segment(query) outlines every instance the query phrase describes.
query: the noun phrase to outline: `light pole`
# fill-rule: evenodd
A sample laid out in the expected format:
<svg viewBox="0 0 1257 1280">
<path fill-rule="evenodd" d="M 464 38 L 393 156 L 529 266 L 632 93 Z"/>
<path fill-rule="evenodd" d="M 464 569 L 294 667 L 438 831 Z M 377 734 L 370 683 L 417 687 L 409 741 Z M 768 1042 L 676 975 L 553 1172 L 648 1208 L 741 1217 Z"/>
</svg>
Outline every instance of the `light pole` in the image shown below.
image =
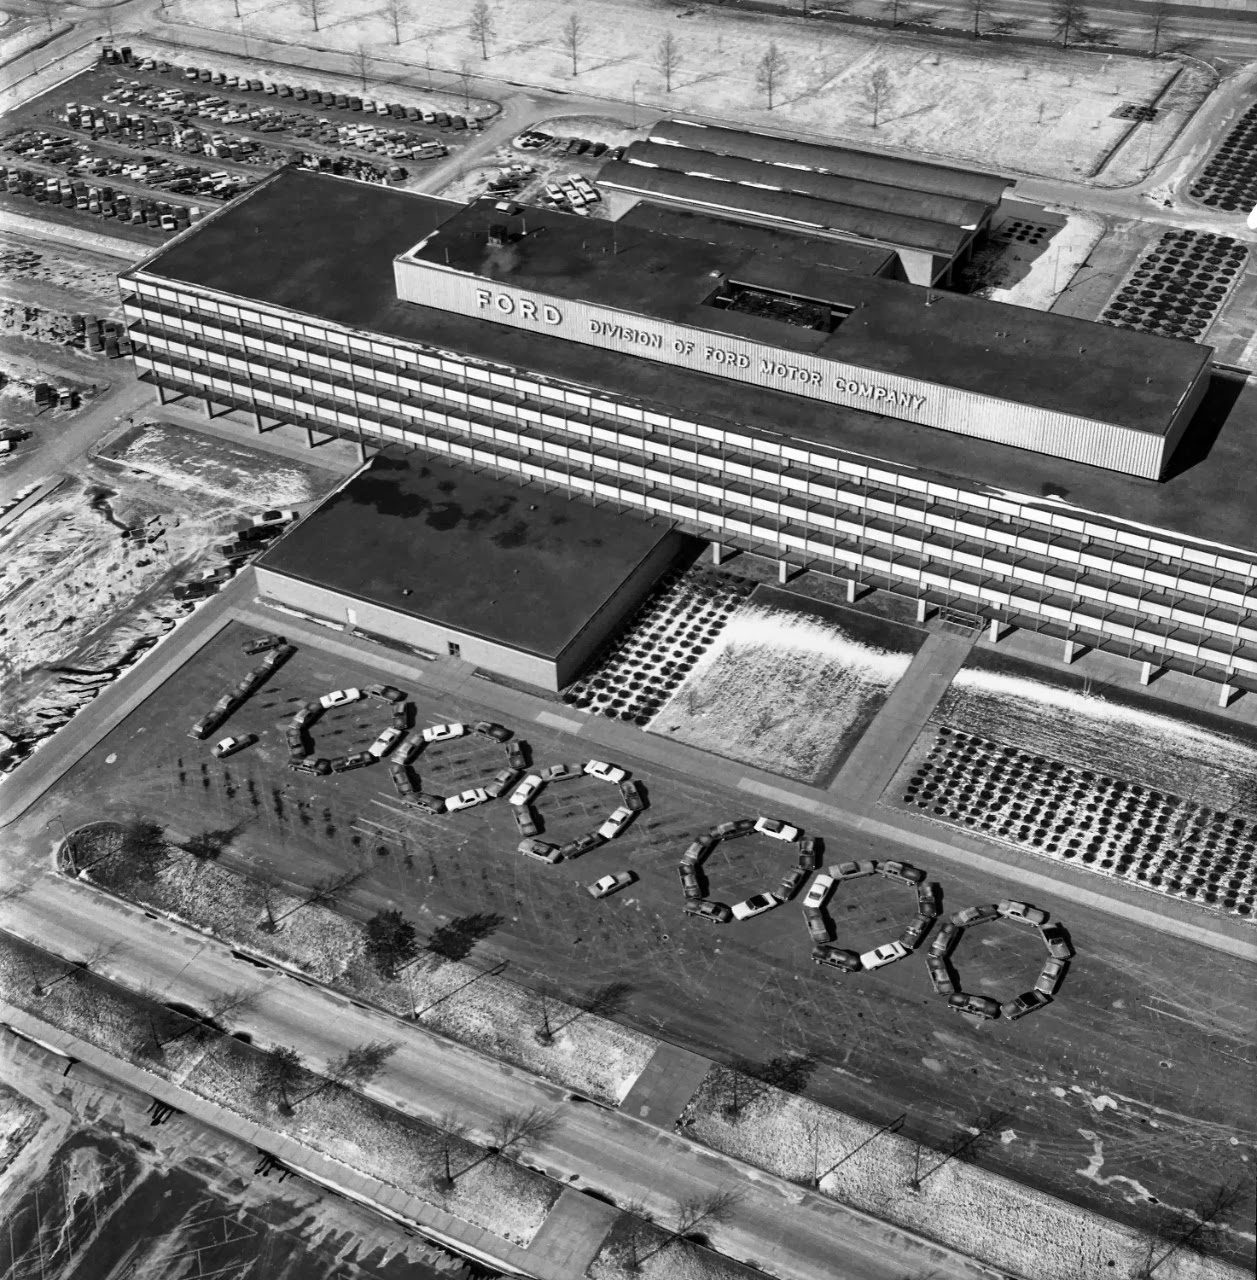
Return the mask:
<svg viewBox="0 0 1257 1280">
<path fill-rule="evenodd" d="M 634 130 L 637 126 L 637 110 L 636 95 L 640 80 L 635 80 L 632 85 L 631 93 L 632 97 L 632 122 Z"/>
</svg>

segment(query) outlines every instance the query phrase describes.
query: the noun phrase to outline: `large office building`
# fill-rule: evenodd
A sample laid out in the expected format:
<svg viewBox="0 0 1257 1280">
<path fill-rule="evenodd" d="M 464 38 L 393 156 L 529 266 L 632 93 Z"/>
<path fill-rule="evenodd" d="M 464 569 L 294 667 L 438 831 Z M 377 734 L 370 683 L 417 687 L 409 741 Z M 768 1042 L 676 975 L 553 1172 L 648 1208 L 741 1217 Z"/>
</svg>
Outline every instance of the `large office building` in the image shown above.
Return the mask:
<svg viewBox="0 0 1257 1280">
<path fill-rule="evenodd" d="M 468 205 L 287 169 L 163 247 L 121 277 L 138 374 L 159 392 L 249 413 L 259 431 L 280 421 L 373 446 L 394 446 L 644 518 L 659 517 L 723 550 L 736 547 L 863 585 L 877 586 L 995 623 L 1035 628 L 1077 645 L 1102 646 L 1155 666 L 1176 665 L 1232 686 L 1257 687 L 1257 548 L 1251 480 L 1257 442 L 1236 431 L 1217 432 L 1208 347 L 950 294 L 903 280 L 887 243 L 799 235 L 787 226 L 715 218 L 702 209 L 640 204 L 614 222 L 481 200 Z"/>
</svg>

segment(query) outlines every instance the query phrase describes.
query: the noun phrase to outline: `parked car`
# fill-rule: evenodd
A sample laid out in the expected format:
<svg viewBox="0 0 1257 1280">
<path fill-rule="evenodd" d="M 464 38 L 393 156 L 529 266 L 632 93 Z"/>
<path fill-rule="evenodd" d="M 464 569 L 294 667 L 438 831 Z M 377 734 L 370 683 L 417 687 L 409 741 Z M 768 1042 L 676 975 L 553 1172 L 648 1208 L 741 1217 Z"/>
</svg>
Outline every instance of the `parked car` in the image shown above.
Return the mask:
<svg viewBox="0 0 1257 1280">
<path fill-rule="evenodd" d="M 240 559 L 254 554 L 260 549 L 241 540 L 219 545 L 216 549 L 220 555 L 227 559 Z"/>
<path fill-rule="evenodd" d="M 909 950 L 914 950 L 921 943 L 932 927 L 933 919 L 918 914 L 907 924 L 899 936 L 898 942 Z"/>
<path fill-rule="evenodd" d="M 393 686 L 376 683 L 364 687 L 362 691 L 365 696 L 392 703 L 403 702 L 407 695 L 401 690 Z"/>
<path fill-rule="evenodd" d="M 627 778 L 628 774 L 627 770 L 609 763 L 597 760 L 590 760 L 585 763 L 583 770 L 585 774 L 613 784 L 618 784 Z"/>
<path fill-rule="evenodd" d="M 517 828 L 518 833 L 522 836 L 537 836 L 539 829 L 534 812 L 528 804 L 511 808 L 512 816 Z"/>
<path fill-rule="evenodd" d="M 507 762 L 510 767 L 521 771 L 528 767 L 528 757 L 526 744 L 517 739 L 504 744 Z"/>
<path fill-rule="evenodd" d="M 798 842 L 798 866 L 807 871 L 816 871 L 820 867 L 823 848 L 820 838 L 813 836 L 802 836 Z"/>
<path fill-rule="evenodd" d="M 701 899 L 704 895 L 698 879 L 694 864 L 687 862 L 680 862 L 678 866 L 678 873 L 684 894 L 687 899 Z"/>
<path fill-rule="evenodd" d="M 322 708 L 317 701 L 312 704 L 307 703 L 292 715 L 291 726 L 298 729 L 303 730 L 315 721 L 322 713 Z"/>
<path fill-rule="evenodd" d="M 682 908 L 685 914 L 714 923 L 726 924 L 734 919 L 733 910 L 727 904 L 705 900 L 691 901 L 687 900 Z"/>
<path fill-rule="evenodd" d="M 542 780 L 547 783 L 565 780 L 582 776 L 582 769 L 580 765 L 572 763 L 558 763 L 542 769 L 540 775 Z"/>
<path fill-rule="evenodd" d="M 273 524 L 289 522 L 298 519 L 298 511 L 290 509 L 272 509 L 263 512 L 251 518 L 250 524 L 255 527 Z"/>
<path fill-rule="evenodd" d="M 504 795 L 520 777 L 518 771 L 510 769 L 505 769 L 500 771 L 485 785 L 484 789 L 491 799 L 497 799 Z"/>
<path fill-rule="evenodd" d="M 896 860 L 887 860 L 878 864 L 878 872 L 885 877 L 897 880 L 910 885 L 917 885 L 925 879 L 925 872 L 909 864 Z"/>
<path fill-rule="evenodd" d="M 296 646 L 287 643 L 283 643 L 266 653 L 262 660 L 261 669 L 267 673 L 274 671 L 296 653 Z"/>
<path fill-rule="evenodd" d="M 444 798 L 420 791 L 408 801 L 410 805 L 432 815 L 442 815 L 445 811 L 445 803 Z"/>
<path fill-rule="evenodd" d="M 304 731 L 298 726 L 291 724 L 285 729 L 285 738 L 290 751 L 297 750 L 305 754 L 306 741 Z"/>
<path fill-rule="evenodd" d="M 249 733 L 243 735 L 227 737 L 221 740 L 212 747 L 212 753 L 215 757 L 222 758 L 229 756 L 255 743 L 258 739 L 256 734 Z"/>
<path fill-rule="evenodd" d="M 791 901 L 808 877 L 810 872 L 796 866 L 787 870 L 783 875 L 776 892 L 785 901 Z"/>
<path fill-rule="evenodd" d="M 330 760 L 324 758 L 307 757 L 297 760 L 290 760 L 288 767 L 293 771 L 308 773 L 320 776 L 327 776 L 332 772 Z"/>
<path fill-rule="evenodd" d="M 472 807 L 489 801 L 490 797 L 485 788 L 478 787 L 465 790 L 455 795 L 445 798 L 446 812 L 453 812 Z"/>
<path fill-rule="evenodd" d="M 598 829 L 598 834 L 605 840 L 610 840 L 615 838 L 625 830 L 634 817 L 634 811 L 626 806 L 620 806 L 615 809 L 601 825 Z"/>
<path fill-rule="evenodd" d="M 946 959 L 930 955 L 926 960 L 927 970 L 935 993 L 943 995 L 953 995 L 956 991 L 955 979 L 950 964 Z"/>
<path fill-rule="evenodd" d="M 1050 956 L 1045 962 L 1041 969 L 1035 984 L 1035 989 L 1044 995 L 1049 997 L 1054 995 L 1069 965 L 1069 961 L 1055 956 Z"/>
<path fill-rule="evenodd" d="M 1051 1003 L 1051 997 L 1044 994 L 1036 988 L 1019 995 L 1012 1000 L 1004 1003 L 1000 1006 L 1001 1015 L 1010 1020 L 1016 1020 Z"/>
<path fill-rule="evenodd" d="M 642 812 L 646 807 L 646 799 L 640 783 L 632 778 L 619 782 L 618 787 L 625 806 L 634 812 Z"/>
<path fill-rule="evenodd" d="M 1020 901 L 1003 899 L 997 903 L 997 910 L 1000 916 L 1018 923 L 1023 923 L 1037 928 L 1047 923 L 1049 914 L 1041 909 Z"/>
<path fill-rule="evenodd" d="M 782 900 L 776 893 L 766 892 L 754 895 L 732 907 L 734 917 L 739 920 L 746 920 L 767 912 L 780 904 Z"/>
<path fill-rule="evenodd" d="M 931 957 L 943 959 L 949 956 L 954 948 L 963 932 L 963 928 L 952 921 L 946 921 L 942 925 L 929 946 L 928 953 Z"/>
<path fill-rule="evenodd" d="M 815 944 L 828 944 L 831 940 L 828 926 L 820 910 L 804 906 L 802 914 L 810 937 Z"/>
<path fill-rule="evenodd" d="M 952 922 L 961 927 L 967 927 L 999 918 L 998 907 L 994 904 L 982 904 L 966 908 L 952 916 Z"/>
<path fill-rule="evenodd" d="M 400 763 L 408 763 L 423 750 L 424 742 L 421 729 L 415 728 L 405 734 L 393 753 L 393 760 Z"/>
<path fill-rule="evenodd" d="M 635 873 L 630 870 L 622 870 L 602 877 L 587 887 L 587 891 L 593 898 L 604 898 L 632 884 L 636 879 Z"/>
<path fill-rule="evenodd" d="M 331 762 L 332 772 L 337 773 L 349 771 L 368 766 L 375 763 L 375 758 L 367 751 L 353 753 L 343 757 L 334 758 Z"/>
<path fill-rule="evenodd" d="M 214 583 L 200 580 L 186 583 L 178 584 L 171 590 L 176 599 L 185 600 L 191 600 L 205 598 L 215 593 L 216 587 Z"/>
<path fill-rule="evenodd" d="M 755 828 L 755 819 L 744 818 L 725 822 L 711 828 L 710 835 L 718 841 L 736 838 L 751 833 Z"/>
<path fill-rule="evenodd" d="M 402 737 L 402 731 L 391 726 L 384 729 L 377 737 L 368 748 L 368 753 L 375 759 L 380 759 L 390 751 Z"/>
<path fill-rule="evenodd" d="M 956 992 L 948 997 L 947 1008 L 958 1013 L 971 1015 L 986 1019 L 996 1019 L 1000 1013 L 1000 1003 L 993 998 L 961 992 Z"/>
<path fill-rule="evenodd" d="M 813 962 L 837 968 L 845 972 L 856 972 L 862 969 L 861 957 L 853 951 L 838 947 L 831 944 L 814 947 L 811 954 Z"/>
<path fill-rule="evenodd" d="M 464 735 L 466 731 L 465 725 L 453 721 L 453 723 L 431 725 L 422 730 L 423 740 L 428 743 L 450 740 Z"/>
<path fill-rule="evenodd" d="M 543 786 L 543 780 L 538 774 L 529 774 L 517 785 L 508 798 L 508 803 L 517 806 L 527 805 L 535 796 Z"/>
<path fill-rule="evenodd" d="M 333 691 L 321 697 L 319 701 L 322 708 L 329 709 L 348 704 L 360 700 L 362 696 L 361 692 L 355 688 L 346 689 Z"/>
<path fill-rule="evenodd" d="M 852 879 L 874 874 L 878 868 L 877 860 L 849 860 L 829 867 L 829 874 L 836 879 Z"/>
<path fill-rule="evenodd" d="M 904 958 L 910 954 L 909 948 L 900 941 L 896 940 L 877 947 L 860 955 L 861 965 L 867 970 L 874 970 Z"/>
<path fill-rule="evenodd" d="M 552 864 L 562 861 L 562 855 L 557 846 L 539 839 L 527 838 L 520 841 L 517 847 L 518 852 L 526 856 Z"/>
<path fill-rule="evenodd" d="M 682 856 L 683 861 L 697 864 L 702 861 L 718 842 L 716 838 L 709 836 L 704 836 L 695 840 L 687 847 Z"/>
<path fill-rule="evenodd" d="M 409 770 L 405 764 L 394 762 L 389 765 L 390 777 L 399 796 L 405 799 L 417 794 L 418 788 Z"/>
<path fill-rule="evenodd" d="M 1067 960 L 1073 957 L 1074 951 L 1064 928 L 1058 923 L 1040 927 L 1039 931 L 1051 957 Z"/>
<path fill-rule="evenodd" d="M 800 828 L 791 825 L 779 819 L 760 816 L 754 820 L 754 830 L 771 838 L 786 842 L 794 842 L 801 833 Z"/>
<path fill-rule="evenodd" d="M 255 655 L 277 647 L 286 643 L 285 637 L 277 634 L 264 634 L 245 643 L 242 647 L 244 653 L 248 655 Z"/>
<path fill-rule="evenodd" d="M 481 721 L 472 724 L 472 732 L 503 744 L 512 737 L 512 731 L 501 725 L 494 722 Z"/>
<path fill-rule="evenodd" d="M 813 880 L 804 899 L 803 906 L 805 910 L 810 909 L 819 911 L 824 905 L 835 883 L 833 877 L 824 873 L 819 873 Z"/>
<path fill-rule="evenodd" d="M 936 918 L 940 912 L 938 897 L 938 885 L 932 882 L 918 884 L 916 889 L 917 911 L 919 915 L 931 920 Z"/>
<path fill-rule="evenodd" d="M 604 841 L 602 836 L 596 832 L 589 832 L 561 846 L 560 851 L 564 859 L 571 859 L 600 846 Z"/>
<path fill-rule="evenodd" d="M 392 713 L 390 722 L 393 728 L 397 729 L 399 733 L 405 733 L 409 726 L 410 720 L 406 704 L 394 704 L 394 709 Z"/>
</svg>

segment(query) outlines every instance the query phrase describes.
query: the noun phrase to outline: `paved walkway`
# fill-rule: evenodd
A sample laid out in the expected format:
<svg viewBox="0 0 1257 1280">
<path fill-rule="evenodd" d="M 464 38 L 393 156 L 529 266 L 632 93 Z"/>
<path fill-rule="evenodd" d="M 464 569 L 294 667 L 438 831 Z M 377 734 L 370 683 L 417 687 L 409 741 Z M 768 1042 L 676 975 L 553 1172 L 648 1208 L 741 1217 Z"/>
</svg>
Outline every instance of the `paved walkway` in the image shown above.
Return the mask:
<svg viewBox="0 0 1257 1280">
<path fill-rule="evenodd" d="M 875 803 L 967 657 L 974 637 L 940 629 L 931 633 L 829 787 L 833 795 L 850 803 Z"/>
<path fill-rule="evenodd" d="M 682 1047 L 661 1042 L 646 1066 L 620 1104 L 622 1113 L 663 1128 L 671 1128 L 708 1072 L 712 1064 L 710 1060 Z"/>
</svg>

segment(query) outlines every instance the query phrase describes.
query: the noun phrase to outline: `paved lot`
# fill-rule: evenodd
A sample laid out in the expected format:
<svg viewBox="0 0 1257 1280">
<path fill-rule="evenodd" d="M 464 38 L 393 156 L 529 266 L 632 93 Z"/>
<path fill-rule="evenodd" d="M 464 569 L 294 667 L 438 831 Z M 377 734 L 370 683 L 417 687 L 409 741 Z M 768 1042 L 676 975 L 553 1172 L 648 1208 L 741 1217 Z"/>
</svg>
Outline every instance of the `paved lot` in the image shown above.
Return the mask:
<svg viewBox="0 0 1257 1280">
<path fill-rule="evenodd" d="M 682 917 L 673 863 L 692 834 L 715 821 L 754 812 L 747 796 L 655 766 L 639 768 L 652 802 L 625 837 L 575 863 L 552 868 L 521 859 L 504 803 L 434 819 L 408 814 L 393 799 L 382 767 L 324 780 L 287 773 L 277 721 L 308 697 L 389 674 L 308 643 L 223 730 L 260 732 L 260 745 L 221 763 L 185 734 L 192 717 L 248 666 L 238 646 L 245 630 L 235 623 L 158 689 L 68 773 L 51 797 L 67 825 L 104 812 L 151 812 L 182 832 L 245 823 L 230 862 L 305 884 L 350 866 L 364 870 L 353 910 L 398 905 L 425 933 L 453 917 L 487 912 L 501 919 L 474 955 L 486 965 L 504 960 L 519 982 L 551 981 L 573 993 L 616 980 L 633 987 L 623 1019 L 700 1053 L 760 1060 L 788 1051 L 816 1058 L 808 1094 L 883 1123 L 906 1110 L 913 1128 L 937 1143 L 994 1108 L 1009 1113 L 1005 1140 L 987 1159 L 999 1170 L 1124 1220 L 1151 1226 L 1167 1206 L 1187 1205 L 1218 1181 L 1244 1172 L 1253 1134 L 1234 1100 L 1252 1098 L 1251 1010 L 1245 964 L 1047 895 L 1035 899 L 1067 923 L 1080 954 L 1057 1004 L 1024 1022 L 975 1027 L 943 1010 L 918 959 L 848 980 L 812 967 L 797 905 L 724 930 Z M 1029 986 L 1041 949 L 1009 925 L 967 936 L 957 959 L 967 989 L 1009 996 Z M 835 899 L 831 911 L 840 942 L 864 948 L 895 935 L 912 911 L 904 889 L 867 879 Z M 713 895 L 730 902 L 773 884 L 791 858 L 786 848 L 758 837 L 722 846 L 710 864 Z M 445 794 L 474 783 L 497 766 L 497 750 L 484 742 L 454 742 L 419 757 L 425 787 Z M 540 808 L 550 834 L 567 839 L 592 825 L 615 800 L 604 784 L 583 780 L 552 787 Z M 368 702 L 328 715 L 317 731 L 320 752 L 360 748 L 385 722 L 382 705 Z M 948 865 L 933 867 L 949 910 L 1015 893 L 1016 883 Z M 520 725 L 538 763 L 587 758 L 590 745 L 560 730 L 572 718 L 555 710 L 548 727 Z M 422 686 L 410 683 L 419 721 L 505 717 L 465 698 Z M 826 855 L 904 856 L 903 846 L 830 830 Z M 640 873 L 639 885 L 601 904 L 577 887 L 627 864 Z M 519 703 L 494 686 L 475 681 L 480 697 Z M 25 828 L 53 812 L 46 798 Z"/>
</svg>

